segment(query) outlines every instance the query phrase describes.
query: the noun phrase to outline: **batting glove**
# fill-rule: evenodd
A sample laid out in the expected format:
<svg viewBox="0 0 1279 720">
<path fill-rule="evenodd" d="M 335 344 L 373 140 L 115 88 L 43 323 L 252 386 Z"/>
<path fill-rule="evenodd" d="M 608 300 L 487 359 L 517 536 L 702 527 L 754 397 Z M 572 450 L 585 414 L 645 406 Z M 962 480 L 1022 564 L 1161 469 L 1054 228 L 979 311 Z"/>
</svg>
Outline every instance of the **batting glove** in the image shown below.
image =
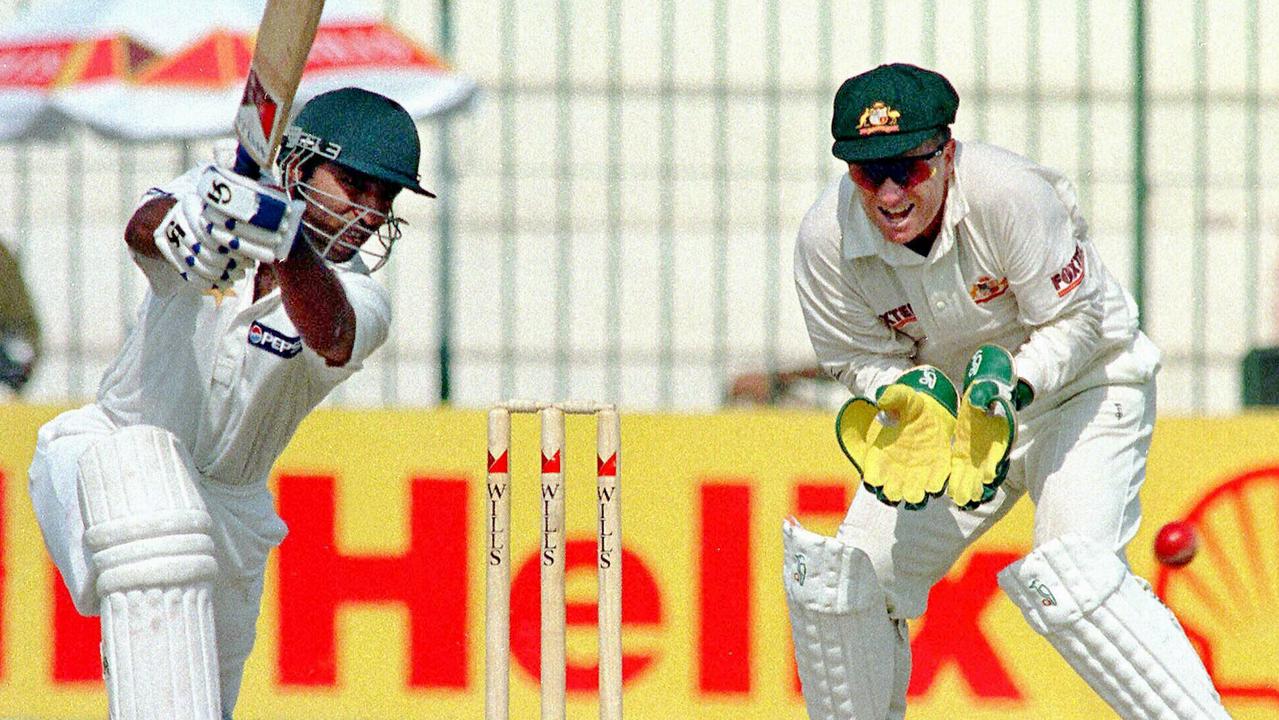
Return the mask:
<svg viewBox="0 0 1279 720">
<path fill-rule="evenodd" d="M 236 251 L 241 243 L 234 238 L 220 238 L 214 236 L 211 225 L 202 217 L 203 203 L 198 194 L 185 191 L 174 196 L 176 201 L 164 217 L 153 234 L 155 244 L 161 254 L 191 286 L 199 290 L 225 290 L 239 281 L 254 264 L 253 259 Z"/>
<path fill-rule="evenodd" d="M 282 189 L 264 184 L 215 165 L 209 165 L 200 176 L 197 189 L 205 205 L 202 214 L 214 238 L 235 251 L 258 262 L 269 263 L 287 258 L 299 229 L 306 206 L 304 200 L 290 200 Z"/>
</svg>

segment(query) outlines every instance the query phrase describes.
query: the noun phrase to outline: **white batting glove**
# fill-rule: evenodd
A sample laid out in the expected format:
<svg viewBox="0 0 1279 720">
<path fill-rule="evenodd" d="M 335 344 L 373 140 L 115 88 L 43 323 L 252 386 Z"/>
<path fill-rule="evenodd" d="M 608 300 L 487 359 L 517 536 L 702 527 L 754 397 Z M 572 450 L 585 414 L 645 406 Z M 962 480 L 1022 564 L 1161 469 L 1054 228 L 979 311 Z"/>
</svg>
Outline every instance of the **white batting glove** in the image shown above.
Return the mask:
<svg viewBox="0 0 1279 720">
<path fill-rule="evenodd" d="M 203 171 L 198 184 L 198 191 L 204 204 L 203 217 L 211 227 L 210 232 L 214 239 L 236 252 L 260 262 L 267 263 L 287 258 L 301 222 L 306 205 L 303 200 L 290 200 L 282 189 L 264 184 L 211 164 Z"/>
<path fill-rule="evenodd" d="M 231 244 L 222 242 L 211 233 L 213 227 L 202 218 L 203 203 L 199 195 L 188 192 L 175 195 L 176 202 L 164 217 L 153 234 L 155 244 L 161 254 L 177 271 L 181 277 L 198 290 L 226 289 L 241 279 L 254 264 L 253 259 L 234 250 Z"/>
</svg>

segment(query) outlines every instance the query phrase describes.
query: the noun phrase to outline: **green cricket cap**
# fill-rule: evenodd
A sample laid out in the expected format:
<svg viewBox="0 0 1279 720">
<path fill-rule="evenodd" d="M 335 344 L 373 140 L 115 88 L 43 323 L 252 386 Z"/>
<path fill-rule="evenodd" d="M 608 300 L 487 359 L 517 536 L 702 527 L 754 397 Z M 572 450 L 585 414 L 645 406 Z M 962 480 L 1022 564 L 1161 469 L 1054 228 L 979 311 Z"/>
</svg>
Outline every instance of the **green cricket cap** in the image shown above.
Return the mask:
<svg viewBox="0 0 1279 720">
<path fill-rule="evenodd" d="M 846 80 L 836 92 L 831 130 L 834 140 L 832 152 L 836 157 L 847 162 L 863 162 L 901 155 L 925 141 L 938 130 L 954 122 L 959 101 L 958 94 L 948 80 L 936 72 L 905 63 L 882 65 Z"/>
</svg>

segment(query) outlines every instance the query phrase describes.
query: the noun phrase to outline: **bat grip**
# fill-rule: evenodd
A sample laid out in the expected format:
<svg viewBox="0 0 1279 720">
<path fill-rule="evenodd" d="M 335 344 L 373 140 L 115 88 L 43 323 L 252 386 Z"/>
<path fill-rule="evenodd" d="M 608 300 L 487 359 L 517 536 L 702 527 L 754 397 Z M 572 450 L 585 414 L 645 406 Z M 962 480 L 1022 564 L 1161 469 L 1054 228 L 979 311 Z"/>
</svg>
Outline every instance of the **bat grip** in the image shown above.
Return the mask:
<svg viewBox="0 0 1279 720">
<path fill-rule="evenodd" d="M 253 159 L 242 144 L 237 145 L 235 164 L 233 169 L 236 174 L 258 181 L 260 178 L 261 169 L 257 162 Z"/>
</svg>

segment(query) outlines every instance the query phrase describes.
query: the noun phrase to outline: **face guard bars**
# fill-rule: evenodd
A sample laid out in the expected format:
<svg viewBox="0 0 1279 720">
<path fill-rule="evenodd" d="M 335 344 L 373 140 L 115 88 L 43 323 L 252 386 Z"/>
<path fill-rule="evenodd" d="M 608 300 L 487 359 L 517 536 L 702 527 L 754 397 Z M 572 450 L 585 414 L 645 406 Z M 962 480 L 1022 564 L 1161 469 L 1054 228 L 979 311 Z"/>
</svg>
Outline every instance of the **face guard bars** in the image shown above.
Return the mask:
<svg viewBox="0 0 1279 720">
<path fill-rule="evenodd" d="M 407 223 L 392 211 L 384 214 L 360 203 L 353 203 L 360 212 L 355 219 L 347 219 L 330 209 L 330 205 L 344 206 L 353 204 L 348 198 L 339 197 L 319 189 L 310 183 L 300 180 L 290 185 L 287 181 L 295 168 L 300 168 L 312 158 L 328 159 L 324 154 L 314 149 L 295 145 L 287 149 L 279 161 L 281 177 L 286 178 L 286 190 L 291 198 L 304 200 L 311 208 L 341 223 L 337 231 L 330 233 L 303 216 L 304 235 L 315 251 L 329 263 L 342 263 L 359 253 L 371 273 L 381 268 L 389 258 L 393 245 L 402 235 L 402 227 Z M 368 218 L 381 222 L 376 229 L 369 227 Z"/>
</svg>

